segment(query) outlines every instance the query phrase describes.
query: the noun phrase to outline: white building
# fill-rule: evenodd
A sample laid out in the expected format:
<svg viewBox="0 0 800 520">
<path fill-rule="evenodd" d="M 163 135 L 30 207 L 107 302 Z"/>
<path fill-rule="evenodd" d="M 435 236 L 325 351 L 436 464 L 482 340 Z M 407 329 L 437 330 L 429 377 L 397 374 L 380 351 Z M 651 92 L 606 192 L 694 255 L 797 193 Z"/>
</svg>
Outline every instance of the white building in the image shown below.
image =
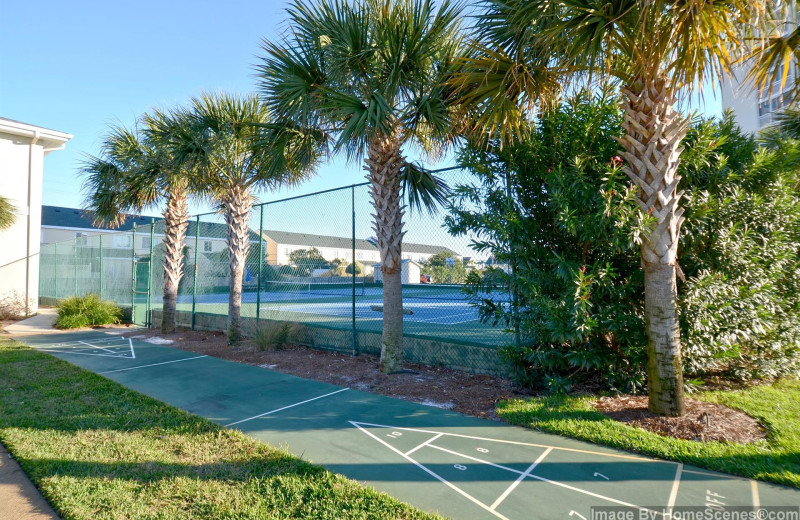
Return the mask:
<svg viewBox="0 0 800 520">
<path fill-rule="evenodd" d="M 48 129 L 0 117 L 0 195 L 8 199 L 16 209 L 16 220 L 12 227 L 0 232 L 0 302 L 8 304 L 13 302 L 20 305 L 20 310 L 27 315 L 34 313 L 38 310 L 40 222 L 41 211 L 44 157 L 54 151 L 61 150 L 73 136 L 63 132 Z"/>
<path fill-rule="evenodd" d="M 401 284 L 419 284 L 422 265 L 415 261 L 407 259 L 401 261 Z M 382 272 L 380 268 L 380 264 L 377 264 L 373 266 L 374 268 L 375 282 L 382 282 Z"/>
<path fill-rule="evenodd" d="M 788 71 L 784 88 L 781 90 L 781 77 L 777 79 L 772 86 L 760 93 L 750 84 L 744 82 L 751 69 L 746 65 L 735 68 L 733 79 L 723 81 L 721 92 L 722 110 L 732 110 L 737 123 L 746 133 L 756 133 L 773 122 L 775 114 L 781 110 L 791 99 L 788 91 L 794 88 L 798 76 L 797 63 L 792 63 Z M 795 28 L 798 15 L 796 4 L 789 4 L 790 14 L 786 24 L 787 33 Z"/>
</svg>

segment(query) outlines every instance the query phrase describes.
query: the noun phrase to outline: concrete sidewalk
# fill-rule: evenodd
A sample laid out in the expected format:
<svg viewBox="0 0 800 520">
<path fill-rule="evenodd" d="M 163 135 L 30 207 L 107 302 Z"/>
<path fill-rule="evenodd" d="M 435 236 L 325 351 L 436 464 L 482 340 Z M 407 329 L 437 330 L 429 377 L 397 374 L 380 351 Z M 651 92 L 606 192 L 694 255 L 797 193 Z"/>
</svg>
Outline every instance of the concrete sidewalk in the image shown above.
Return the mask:
<svg viewBox="0 0 800 520">
<path fill-rule="evenodd" d="M 0 518 L 4 519 L 25 520 L 56 520 L 60 519 L 22 470 L 19 465 L 10 455 L 2 444 L 0 444 Z"/>
<path fill-rule="evenodd" d="M 11 325 L 4 327 L 4 331 L 10 335 L 17 336 L 58 332 L 53 326 L 57 318 L 57 309 L 53 308 L 40 308 L 37 315 L 17 322 Z"/>
</svg>

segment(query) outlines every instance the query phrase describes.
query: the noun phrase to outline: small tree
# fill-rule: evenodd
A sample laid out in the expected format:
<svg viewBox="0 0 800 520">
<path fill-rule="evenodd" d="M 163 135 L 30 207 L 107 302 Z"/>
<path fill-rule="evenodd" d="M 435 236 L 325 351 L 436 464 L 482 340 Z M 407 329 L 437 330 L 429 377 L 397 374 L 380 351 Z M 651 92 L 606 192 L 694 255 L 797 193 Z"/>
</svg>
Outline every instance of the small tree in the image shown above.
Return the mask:
<svg viewBox="0 0 800 520">
<path fill-rule="evenodd" d="M 309 249 L 300 249 L 290 252 L 289 259 L 292 264 L 304 272 L 311 273 L 316 269 L 330 269 L 333 265 L 332 263 L 325 259 L 317 248 L 313 248 Z"/>
<path fill-rule="evenodd" d="M 359 262 L 349 263 L 345 269 L 345 273 L 352 275 L 355 265 L 355 273 L 358 277 L 358 275 L 363 275 L 364 271 L 364 265 Z"/>
</svg>

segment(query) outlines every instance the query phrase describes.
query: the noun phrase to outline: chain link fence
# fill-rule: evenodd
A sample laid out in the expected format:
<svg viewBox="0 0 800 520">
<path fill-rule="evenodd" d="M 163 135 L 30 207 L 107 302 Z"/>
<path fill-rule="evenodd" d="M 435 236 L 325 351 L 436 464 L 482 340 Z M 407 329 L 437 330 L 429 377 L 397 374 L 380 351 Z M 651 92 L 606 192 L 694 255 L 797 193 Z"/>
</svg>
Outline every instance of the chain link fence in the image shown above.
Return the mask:
<svg viewBox="0 0 800 520">
<path fill-rule="evenodd" d="M 364 183 L 255 205 L 249 223 L 249 246 L 243 279 L 242 318 L 249 329 L 293 323 L 293 341 L 316 347 L 355 354 L 380 352 L 382 324 L 382 284 L 379 249 L 373 235 L 373 209 L 368 183 Z M 505 372 L 497 348 L 513 341 L 513 334 L 502 328 L 480 322 L 478 311 L 462 288 L 470 272 L 483 270 L 492 260 L 472 248 L 473 237 L 452 235 L 445 224 L 446 210 L 433 214 L 405 209 L 402 266 L 405 347 L 406 359 L 474 372 L 501 374 Z M 163 221 L 155 218 L 151 225 L 135 227 L 131 231 L 77 238 L 73 241 L 41 245 L 40 297 L 56 299 L 95 292 L 127 309 L 134 324 L 159 325 L 163 291 Z M 183 277 L 179 286 L 177 305 L 179 326 L 225 330 L 230 280 L 224 216 L 213 212 L 191 218 L 184 241 Z M 468 173 L 460 170 L 439 171 L 451 187 L 472 181 Z M 483 296 L 508 300 L 506 294 L 496 292 Z"/>
</svg>

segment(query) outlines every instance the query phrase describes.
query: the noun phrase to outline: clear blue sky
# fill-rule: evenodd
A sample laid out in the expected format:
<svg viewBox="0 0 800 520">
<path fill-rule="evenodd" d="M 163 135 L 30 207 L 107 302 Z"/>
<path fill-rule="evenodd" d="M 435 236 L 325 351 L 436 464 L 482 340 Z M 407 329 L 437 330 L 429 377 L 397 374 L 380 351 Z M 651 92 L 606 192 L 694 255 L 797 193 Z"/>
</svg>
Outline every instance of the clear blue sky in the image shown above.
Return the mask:
<svg viewBox="0 0 800 520">
<path fill-rule="evenodd" d="M 0 21 L 0 116 L 76 135 L 64 150 L 52 153 L 45 159 L 44 204 L 80 207 L 82 199 L 78 169 L 83 153 L 97 153 L 101 138 L 109 124 L 120 123 L 131 125 L 138 115 L 155 106 L 174 106 L 205 90 L 244 92 L 256 90 L 253 69 L 261 38 L 273 38 L 281 29 L 286 1 L 231 0 L 226 2 L 154 0 L 131 2 L 79 1 L 70 3 L 46 1 L 31 6 L 21 2 L 4 2 Z M 318 177 L 291 191 L 291 195 L 364 181 L 362 167 L 338 160 L 322 168 Z M 714 104 L 707 102 L 712 113 L 718 110 Z M 261 199 L 275 196 L 262 193 Z M 449 162 L 440 162 L 437 166 L 448 166 Z"/>
</svg>

